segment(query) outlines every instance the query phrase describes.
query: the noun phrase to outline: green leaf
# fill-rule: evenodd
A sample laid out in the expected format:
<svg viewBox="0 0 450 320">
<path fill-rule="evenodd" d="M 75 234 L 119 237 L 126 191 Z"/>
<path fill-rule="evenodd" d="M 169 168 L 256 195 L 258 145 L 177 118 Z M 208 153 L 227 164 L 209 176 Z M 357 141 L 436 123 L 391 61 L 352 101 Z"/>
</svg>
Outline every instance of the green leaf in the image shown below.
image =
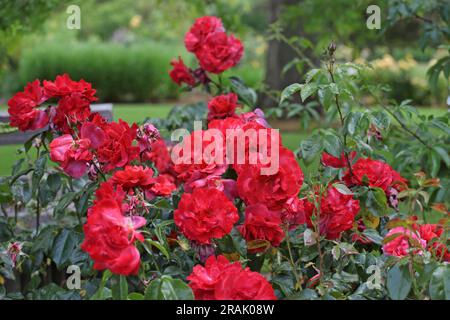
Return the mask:
<svg viewBox="0 0 450 320">
<path fill-rule="evenodd" d="M 74 231 L 67 229 L 63 229 L 60 233 L 55 240 L 51 254 L 52 259 L 58 267 L 59 267 L 69 260 L 71 256 L 73 251 L 78 244 L 78 238 Z"/>
<path fill-rule="evenodd" d="M 387 283 L 386 283 L 389 295 L 390 298 L 394 300 L 404 300 L 408 295 L 411 289 L 412 281 L 410 273 L 407 265 L 400 266 L 398 263 L 392 267 L 387 273 Z"/>
<path fill-rule="evenodd" d="M 36 160 L 35 164 L 35 168 L 32 177 L 32 193 L 35 194 L 35 193 L 38 188 L 39 183 L 43 176 L 44 175 L 47 162 L 47 157 L 48 156 L 44 155 L 42 156 Z"/>
<path fill-rule="evenodd" d="M 164 254 L 164 256 L 168 259 L 170 259 L 170 257 L 169 253 L 165 247 L 158 242 L 150 239 L 146 239 L 144 244 L 143 244 L 146 250 L 149 254 L 153 254 L 153 252 L 151 250 L 151 246 L 153 246 L 157 248 L 160 252 Z M 147 247 L 147 244 L 150 245 L 150 248 Z"/>
<path fill-rule="evenodd" d="M 134 292 L 133 292 L 128 295 L 128 300 L 144 300 L 144 295 L 140 293 Z"/>
<path fill-rule="evenodd" d="M 110 270 L 105 270 L 103 273 L 102 279 L 98 289 L 96 293 L 92 296 L 91 296 L 90 300 L 104 300 L 109 298 L 112 296 L 111 291 L 109 288 L 105 288 L 105 286 L 110 277 L 113 275 Z"/>
<path fill-rule="evenodd" d="M 337 183 L 333 184 L 333 187 L 337 189 L 341 194 L 348 195 L 352 195 L 353 193 L 347 186 L 341 183 Z"/>
<path fill-rule="evenodd" d="M 54 210 L 54 214 L 57 215 L 64 212 L 64 211 L 73 201 L 76 198 L 77 194 L 78 193 L 72 192 L 68 192 L 62 196 L 59 202 L 55 207 Z"/>
<path fill-rule="evenodd" d="M 349 112 L 345 118 L 345 124 L 344 124 L 347 131 L 350 135 L 354 135 L 362 118 L 362 113 L 360 112 Z"/>
<path fill-rule="evenodd" d="M 112 296 L 114 300 L 126 300 L 128 296 L 128 285 L 126 277 L 123 275 L 114 275 L 112 281 L 113 281 L 112 286 Z"/>
<path fill-rule="evenodd" d="M 163 276 L 159 279 L 156 279 L 150 282 L 149 286 L 145 289 L 145 300 L 193 300 L 194 296 L 192 290 L 186 283 L 179 279 L 174 279 L 169 276 Z"/>
<path fill-rule="evenodd" d="M 388 206 L 386 196 L 384 192 L 381 188 L 374 187 L 369 190 L 367 194 L 366 203 L 365 201 L 366 206 L 369 211 L 369 212 L 378 217 L 383 216 L 387 213 Z"/>
<path fill-rule="evenodd" d="M 313 160 L 322 150 L 322 142 L 319 136 L 315 135 L 312 136 L 302 141 L 300 145 L 301 155 L 303 159 L 307 162 L 309 162 Z"/>
<path fill-rule="evenodd" d="M 55 226 L 47 226 L 40 230 L 40 231 L 37 237 L 34 239 L 33 244 L 31 251 L 34 253 L 41 251 L 45 254 L 49 254 L 49 253 L 53 246 L 54 239 L 58 232 L 58 228 Z"/>
<path fill-rule="evenodd" d="M 322 69 L 310 69 L 312 70 L 308 71 L 305 77 L 305 83 L 309 83 L 314 77 L 322 72 Z"/>
<path fill-rule="evenodd" d="M 318 88 L 317 85 L 313 84 L 305 84 L 301 89 L 301 98 L 303 102 L 309 97 L 316 92 Z"/>
<path fill-rule="evenodd" d="M 51 190 L 55 192 L 59 191 L 59 190 L 61 187 L 61 177 L 59 173 L 51 173 L 47 178 L 47 183 L 50 189 Z"/>
<path fill-rule="evenodd" d="M 384 110 L 382 111 L 375 111 L 371 113 L 371 117 L 370 117 L 373 124 L 377 127 L 383 130 L 389 129 L 388 128 L 390 124 L 390 117 Z"/>
<path fill-rule="evenodd" d="M 450 300 L 450 265 L 443 265 L 435 269 L 432 274 L 429 285 L 429 291 L 431 299 L 436 300 Z"/>
<path fill-rule="evenodd" d="M 433 147 L 433 148 L 436 152 L 441 158 L 445 163 L 447 167 L 450 167 L 450 157 L 448 153 L 444 148 L 437 146 Z"/>
<path fill-rule="evenodd" d="M 342 145 L 339 138 L 334 134 L 328 133 L 323 136 L 323 144 L 326 152 L 332 155 L 333 156 L 340 158 L 342 151 Z"/>
<path fill-rule="evenodd" d="M 257 98 L 256 92 L 252 89 L 246 86 L 242 80 L 236 77 L 229 77 L 231 84 L 232 89 L 239 97 L 244 103 L 251 107 L 252 107 L 256 104 Z"/>
<path fill-rule="evenodd" d="M 280 99 L 280 104 L 284 103 L 283 102 L 294 94 L 298 92 L 302 89 L 303 85 L 298 83 L 293 83 L 295 84 L 292 84 L 287 87 L 282 91 Z"/>
</svg>

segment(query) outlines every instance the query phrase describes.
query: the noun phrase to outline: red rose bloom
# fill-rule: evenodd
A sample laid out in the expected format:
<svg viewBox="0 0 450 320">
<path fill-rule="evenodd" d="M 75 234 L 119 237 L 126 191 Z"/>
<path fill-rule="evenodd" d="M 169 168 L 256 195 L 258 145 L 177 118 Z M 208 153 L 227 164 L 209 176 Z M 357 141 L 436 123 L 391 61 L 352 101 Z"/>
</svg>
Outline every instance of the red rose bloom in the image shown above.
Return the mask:
<svg viewBox="0 0 450 320">
<path fill-rule="evenodd" d="M 266 205 L 271 210 L 281 210 L 288 199 L 297 196 L 303 182 L 303 174 L 298 164 L 292 151 L 285 148 L 280 148 L 279 157 L 279 170 L 275 174 L 265 175 L 261 175 L 261 166 L 257 165 L 249 165 L 245 167 L 245 170 L 241 170 L 238 176 L 237 183 L 237 187 L 239 195 L 245 202 L 248 205 L 261 203 Z"/>
<path fill-rule="evenodd" d="M 18 127 L 20 131 L 35 130 L 45 127 L 48 123 L 49 119 L 47 113 L 43 110 L 36 109 L 48 99 L 44 92 L 39 80 L 35 80 L 34 82 L 28 83 L 23 92 L 20 92 L 13 96 L 8 102 L 8 112 L 10 116 L 10 125 L 14 127 Z"/>
<path fill-rule="evenodd" d="M 81 122 L 85 121 L 89 117 L 91 113 L 89 100 L 84 99 L 81 93 L 75 93 L 61 98 L 55 111 L 55 114 L 52 120 L 57 129 L 65 133 L 71 133 L 72 131 L 71 125 L 76 125 Z"/>
<path fill-rule="evenodd" d="M 171 173 L 173 170 L 173 164 L 168 148 L 165 143 L 163 138 L 152 143 L 150 151 L 144 153 L 143 159 L 152 161 L 159 173 L 159 174 L 166 173 Z"/>
<path fill-rule="evenodd" d="M 401 177 L 399 173 L 394 170 L 387 164 L 381 161 L 368 158 L 360 158 L 352 166 L 353 175 L 351 175 L 348 169 L 343 179 L 349 186 L 356 185 L 364 185 L 364 176 L 366 176 L 370 187 L 378 187 L 382 189 L 387 193 L 390 187 L 400 187 L 405 184 L 406 184 L 407 180 Z"/>
<path fill-rule="evenodd" d="M 382 249 L 385 255 L 389 255 L 393 256 L 402 257 L 409 255 L 411 250 L 412 250 L 414 254 L 422 254 L 422 249 L 426 249 L 426 241 L 422 239 L 414 232 L 410 230 L 400 226 L 392 229 L 386 234 L 385 239 L 392 237 L 394 238 L 383 245 Z"/>
<path fill-rule="evenodd" d="M 236 208 L 230 200 L 228 200 L 224 193 L 216 189 L 199 188 L 194 190 L 192 194 L 186 193 L 183 194 L 177 208 L 174 213 L 174 221 L 184 235 L 190 240 L 195 241 L 201 244 L 210 244 L 213 238 L 221 238 L 231 232 L 234 224 L 238 221 L 239 217 Z"/>
<path fill-rule="evenodd" d="M 175 191 L 177 187 L 176 186 L 174 182 L 174 178 L 170 175 L 166 174 L 162 174 L 153 179 L 152 182 L 148 189 L 146 190 L 146 194 L 149 199 L 153 198 L 157 196 L 167 197 L 171 195 L 173 191 Z"/>
<path fill-rule="evenodd" d="M 195 53 L 201 67 L 202 68 L 207 71 L 215 74 L 219 74 L 236 65 L 240 60 L 243 54 L 243 46 L 241 42 L 233 36 L 229 36 L 224 32 L 217 32 L 209 35 L 199 49 Z"/>
<path fill-rule="evenodd" d="M 74 94 L 78 94 L 81 98 L 90 102 L 96 101 L 97 99 L 95 96 L 96 90 L 92 88 L 92 85 L 82 79 L 79 81 L 74 81 L 70 78 L 68 74 L 65 74 L 57 76 L 54 82 L 44 80 L 43 84 L 44 86 L 45 94 L 49 97 L 57 97 L 59 98 Z"/>
<path fill-rule="evenodd" d="M 173 68 L 169 73 L 169 74 L 171 78 L 176 84 L 180 86 L 183 82 L 190 86 L 194 86 L 196 82 L 195 79 L 191 73 L 191 71 L 184 63 L 181 57 L 179 57 L 177 62 L 175 59 L 171 61 L 171 66 L 172 64 Z"/>
<path fill-rule="evenodd" d="M 282 221 L 288 225 L 290 230 L 301 224 L 304 224 L 306 221 L 304 203 L 304 201 L 296 197 L 291 197 L 293 198 L 288 199 L 284 205 L 281 212 L 281 217 Z"/>
<path fill-rule="evenodd" d="M 153 170 L 149 168 L 145 168 L 142 166 L 126 166 L 124 170 L 116 171 L 111 179 L 114 184 L 118 184 L 122 186 L 125 190 L 137 187 L 145 188 L 149 186 L 153 183 Z"/>
<path fill-rule="evenodd" d="M 319 224 L 320 233 L 330 240 L 338 239 L 340 237 L 341 233 L 352 228 L 355 217 L 360 210 L 359 201 L 354 199 L 352 195 L 345 195 L 341 193 L 334 187 L 330 187 L 320 201 L 321 205 Z M 314 205 L 306 201 L 304 205 L 306 210 L 307 222 L 309 226 L 312 226 L 311 217 L 316 211 Z"/>
<path fill-rule="evenodd" d="M 235 115 L 235 111 L 238 106 L 237 102 L 238 98 L 235 93 L 231 93 L 224 95 L 220 95 L 215 97 L 209 101 L 208 106 L 209 111 L 208 116 L 208 120 L 217 119 L 221 119 L 229 117 L 233 117 Z"/>
<path fill-rule="evenodd" d="M 67 134 L 53 140 L 50 144 L 50 157 L 53 162 L 58 162 L 63 170 L 70 176 L 77 178 L 82 177 L 86 172 L 88 168 L 88 162 L 93 159 L 90 150 L 89 152 L 90 143 L 90 139 L 84 139 L 74 140 L 72 136 Z"/>
<path fill-rule="evenodd" d="M 207 139 L 207 134 L 211 133 L 211 131 L 193 131 L 190 136 L 184 137 L 182 144 L 183 149 L 180 149 L 178 153 L 174 152 L 178 157 L 177 162 L 174 167 L 174 171 L 178 174 L 177 178 L 189 184 L 197 180 L 203 179 L 209 176 L 220 176 L 225 172 L 227 167 L 224 163 L 223 145 L 220 149 L 223 154 L 216 154 L 214 146 L 220 140 L 216 140 L 217 136 L 211 134 L 211 139 Z M 207 147 L 212 152 L 206 152 Z M 186 154 L 190 150 L 190 154 Z"/>
<path fill-rule="evenodd" d="M 347 166 L 347 162 L 345 158 L 345 153 L 343 152 L 341 153 L 341 157 L 339 158 L 333 156 L 325 152 L 322 153 L 321 163 L 325 166 L 327 166 L 335 168 L 343 168 Z M 352 162 L 356 155 L 356 151 L 352 151 L 354 152 L 349 153 L 349 161 Z"/>
<path fill-rule="evenodd" d="M 191 26 L 190 30 L 186 33 L 184 42 L 187 50 L 195 53 L 203 44 L 208 37 L 208 36 L 217 32 L 221 32 L 225 31 L 222 22 L 219 18 L 212 16 L 206 16 L 196 19 L 195 23 Z"/>
<path fill-rule="evenodd" d="M 419 233 L 421 239 L 425 240 L 427 243 L 427 249 L 431 252 L 433 252 L 438 259 L 449 262 L 450 260 L 450 252 L 444 243 L 439 241 L 445 229 L 441 226 L 436 224 L 424 224 L 416 227 Z"/>
<path fill-rule="evenodd" d="M 262 204 L 255 204 L 247 207 L 245 211 L 245 221 L 243 225 L 238 227 L 238 229 L 241 233 L 246 241 L 261 240 L 265 240 L 271 243 L 271 245 L 277 247 L 284 238 L 285 234 L 281 227 L 281 223 L 282 223 L 279 212 L 272 211 L 268 210 L 266 206 Z M 254 252 L 263 251 L 264 247 L 249 251 Z"/>
<path fill-rule="evenodd" d="M 250 271 L 249 268 L 242 269 L 240 262 L 231 263 L 223 256 L 210 256 L 207 260 L 204 267 L 200 265 L 196 265 L 193 269 L 192 273 L 187 278 L 189 285 L 193 290 L 196 300 L 277 300 L 273 288 L 267 280 L 259 273 Z"/>
<path fill-rule="evenodd" d="M 135 240 L 143 241 L 144 237 L 135 230 L 145 224 L 145 219 L 137 216 L 131 217 L 125 217 L 119 205 L 113 200 L 108 199 L 99 201 L 90 209 L 84 229 L 85 239 L 81 246 L 82 250 L 88 253 L 94 261 L 94 269 L 99 270 L 109 269 L 112 273 L 123 275 L 137 275 L 140 264 L 140 256 L 139 252 L 133 244 Z"/>
<path fill-rule="evenodd" d="M 122 167 L 131 163 L 132 160 L 136 159 L 139 155 L 139 147 L 132 144 L 137 134 L 137 126 L 135 123 L 130 127 L 126 121 L 119 120 L 119 123 L 113 122 L 106 124 L 104 128 L 104 131 L 106 135 L 106 140 L 104 144 L 96 150 L 98 159 L 103 165 L 103 170 L 108 172 L 118 167 Z"/>
</svg>

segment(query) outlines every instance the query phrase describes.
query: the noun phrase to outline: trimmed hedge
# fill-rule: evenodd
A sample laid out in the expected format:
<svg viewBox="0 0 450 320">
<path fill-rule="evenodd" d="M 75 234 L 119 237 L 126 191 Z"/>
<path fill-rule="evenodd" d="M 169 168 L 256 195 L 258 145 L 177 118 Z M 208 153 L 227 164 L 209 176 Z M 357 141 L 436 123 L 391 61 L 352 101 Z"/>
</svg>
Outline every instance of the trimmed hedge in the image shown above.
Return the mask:
<svg viewBox="0 0 450 320">
<path fill-rule="evenodd" d="M 24 52 L 20 60 L 19 71 L 19 86 L 23 87 L 27 82 L 33 79 L 54 79 L 56 75 L 67 72 L 73 79 L 77 80 L 82 78 L 91 83 L 98 91 L 98 97 L 103 101 L 156 101 L 176 98 L 179 91 L 168 75 L 170 67 L 170 60 L 177 55 L 177 52 L 183 52 L 181 48 L 158 43 L 150 43 L 126 46 L 117 44 L 91 43 L 82 43 L 60 44 L 44 44 Z"/>
</svg>

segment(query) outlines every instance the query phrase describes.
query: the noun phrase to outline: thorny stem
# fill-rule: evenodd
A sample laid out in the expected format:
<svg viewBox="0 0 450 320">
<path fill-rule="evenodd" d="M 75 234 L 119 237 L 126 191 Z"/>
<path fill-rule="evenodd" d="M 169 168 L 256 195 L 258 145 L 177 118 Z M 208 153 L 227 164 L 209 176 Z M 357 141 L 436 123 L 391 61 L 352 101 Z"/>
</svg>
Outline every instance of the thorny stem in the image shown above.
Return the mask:
<svg viewBox="0 0 450 320">
<path fill-rule="evenodd" d="M 343 132 L 344 152 L 344 156 L 349 170 L 350 176 L 353 176 L 353 173 L 351 164 L 347 150 L 345 149 L 347 145 L 347 133 L 345 129 L 344 128 L 344 117 L 342 113 L 340 102 L 338 94 L 334 94 L 335 102 L 339 115 Z M 332 83 L 336 84 L 336 82 L 334 76 L 334 61 L 335 63 L 334 53 L 333 53 L 327 66 L 327 70 L 330 76 L 331 80 Z"/>
<path fill-rule="evenodd" d="M 290 243 L 289 232 L 289 227 L 287 226 L 285 231 L 286 237 L 286 241 L 288 250 L 289 258 L 288 260 L 291 265 L 296 281 L 296 283 L 300 289 L 300 291 L 302 290 L 300 278 L 299 274 L 297 272 L 297 267 L 294 261 Z"/>
</svg>

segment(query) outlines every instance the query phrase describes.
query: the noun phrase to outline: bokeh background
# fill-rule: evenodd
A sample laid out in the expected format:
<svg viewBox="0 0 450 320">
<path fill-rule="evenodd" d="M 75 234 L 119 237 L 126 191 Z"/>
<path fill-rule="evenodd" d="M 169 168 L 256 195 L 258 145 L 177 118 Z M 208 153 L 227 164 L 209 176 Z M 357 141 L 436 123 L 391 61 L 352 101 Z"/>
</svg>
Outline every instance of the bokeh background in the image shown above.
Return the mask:
<svg viewBox="0 0 450 320">
<path fill-rule="evenodd" d="M 297 148 L 300 140 L 312 127 L 321 125 L 319 108 L 315 117 L 290 116 L 282 112 L 274 112 L 280 90 L 294 82 L 301 82 L 310 66 L 298 57 L 298 49 L 314 65 L 320 65 L 320 56 L 332 40 L 338 45 L 337 55 L 340 60 L 371 64 L 373 68 L 368 77 L 389 87 L 388 98 L 400 101 L 408 99 L 425 114 L 446 114 L 448 106 L 450 63 L 434 77 L 430 72 L 433 66 L 448 55 L 450 6 L 446 0 L 384 0 L 380 1 L 358 0 L 193 0 L 189 1 L 173 0 L 15 0 L 0 0 L 0 110 L 6 110 L 8 99 L 28 82 L 37 79 L 54 79 L 56 75 L 66 72 L 74 79 L 84 79 L 94 84 L 101 102 L 114 102 L 114 116 L 129 121 L 140 121 L 147 117 L 165 117 L 173 106 L 206 98 L 198 92 L 183 92 L 169 79 L 170 60 L 180 55 L 188 65 L 194 65 L 194 57 L 186 52 L 183 43 L 184 34 L 196 18 L 207 14 L 221 17 L 227 29 L 243 40 L 245 48 L 244 57 L 239 66 L 226 72 L 242 78 L 246 84 L 257 90 L 259 106 L 264 109 L 282 131 L 284 142 L 292 149 Z M 1 174 L 8 174 L 18 146 L 0 146 Z M 377 4 L 381 10 L 381 29 L 369 30 L 366 25 L 367 6 Z M 78 31 L 67 28 L 67 7 L 77 4 L 81 10 L 81 27 Z M 305 119 L 311 119 L 313 126 L 301 126 Z M 367 105 L 375 102 L 368 100 Z"/>
</svg>

